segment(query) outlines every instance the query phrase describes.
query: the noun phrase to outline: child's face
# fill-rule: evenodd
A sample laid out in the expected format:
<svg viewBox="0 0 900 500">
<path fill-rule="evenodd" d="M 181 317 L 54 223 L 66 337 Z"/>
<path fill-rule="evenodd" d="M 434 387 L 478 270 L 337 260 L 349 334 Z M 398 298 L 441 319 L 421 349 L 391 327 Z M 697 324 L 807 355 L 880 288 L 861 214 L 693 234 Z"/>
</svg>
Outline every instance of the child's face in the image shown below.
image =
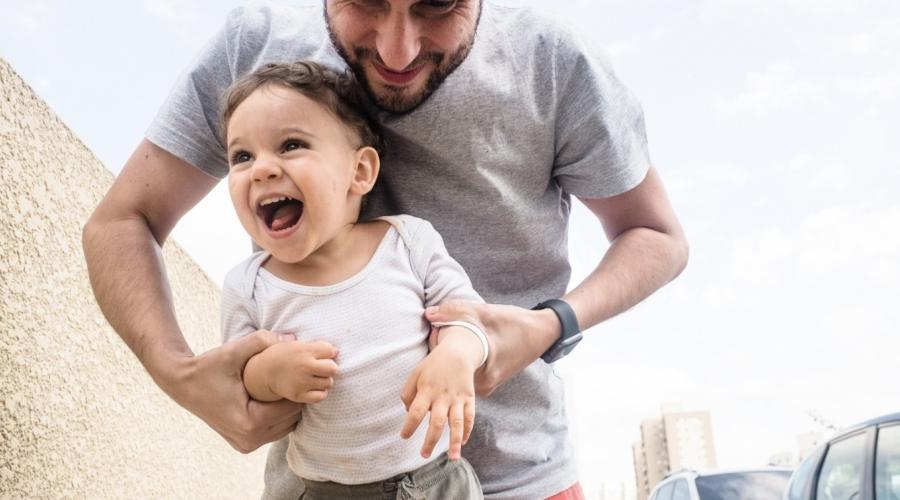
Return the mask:
<svg viewBox="0 0 900 500">
<path fill-rule="evenodd" d="M 230 194 L 240 222 L 254 241 L 280 261 L 293 263 L 302 261 L 325 246 L 357 220 L 361 196 L 371 188 L 371 184 L 360 183 L 359 165 L 366 155 L 375 154 L 371 148 L 357 148 L 351 131 L 323 106 L 295 90 L 276 85 L 269 85 L 257 89 L 235 109 L 227 126 L 228 155 L 230 167 L 228 179 Z"/>
</svg>

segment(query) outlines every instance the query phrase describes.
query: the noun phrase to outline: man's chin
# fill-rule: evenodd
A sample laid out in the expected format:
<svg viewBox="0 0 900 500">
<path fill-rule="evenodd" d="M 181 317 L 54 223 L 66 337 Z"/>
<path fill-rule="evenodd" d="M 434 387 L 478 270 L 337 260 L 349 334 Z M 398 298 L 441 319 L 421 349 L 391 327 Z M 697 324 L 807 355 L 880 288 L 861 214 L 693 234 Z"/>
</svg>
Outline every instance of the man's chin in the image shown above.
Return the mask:
<svg viewBox="0 0 900 500">
<path fill-rule="evenodd" d="M 415 93 L 411 93 L 406 89 L 394 89 L 381 87 L 381 88 L 372 89 L 371 93 L 376 104 L 380 108 L 393 114 L 403 114 L 411 112 L 419 106 L 427 97 L 423 88 Z"/>
<path fill-rule="evenodd" d="M 367 75 L 367 80 L 364 84 L 368 93 L 378 107 L 391 113 L 400 114 L 409 113 L 425 101 L 430 93 L 427 89 L 427 74 L 422 82 L 414 82 L 410 85 L 401 87 L 382 81 L 377 73 L 373 71 L 374 75 Z"/>
</svg>

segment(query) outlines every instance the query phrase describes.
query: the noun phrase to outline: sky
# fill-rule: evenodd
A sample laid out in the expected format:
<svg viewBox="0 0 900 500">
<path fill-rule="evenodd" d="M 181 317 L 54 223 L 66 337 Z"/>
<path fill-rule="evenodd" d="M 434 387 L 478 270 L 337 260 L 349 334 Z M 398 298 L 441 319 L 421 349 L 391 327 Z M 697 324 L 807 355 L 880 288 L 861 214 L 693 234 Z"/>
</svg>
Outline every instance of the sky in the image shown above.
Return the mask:
<svg viewBox="0 0 900 500">
<path fill-rule="evenodd" d="M 676 401 L 685 410 L 710 410 L 720 467 L 762 466 L 773 453 L 796 450 L 796 435 L 822 429 L 809 415 L 813 411 L 839 427 L 900 409 L 900 299 L 900 64 L 900 3 L 895 0 L 654 0 L 506 0 L 497 3 L 530 6 L 566 21 L 611 57 L 618 74 L 644 106 L 652 160 L 661 174 L 691 244 L 691 261 L 681 277 L 630 311 L 588 331 L 584 342 L 556 367 L 567 381 L 567 398 L 583 483 L 590 494 L 604 483 L 633 485 L 631 443 L 639 437 L 640 420 L 658 415 L 662 404 Z M 15 0 L 4 3 L 5 27 L 0 33 L 0 57 L 5 58 L 112 172 L 119 172 L 175 80 L 237 0 L 150 0 L 126 2 Z M 229 268 L 246 256 L 250 246 L 232 211 L 222 183 L 180 223 L 172 235 L 218 284 Z M 574 286 L 594 268 L 607 246 L 600 226 L 589 212 L 577 204 L 569 227 Z"/>
</svg>

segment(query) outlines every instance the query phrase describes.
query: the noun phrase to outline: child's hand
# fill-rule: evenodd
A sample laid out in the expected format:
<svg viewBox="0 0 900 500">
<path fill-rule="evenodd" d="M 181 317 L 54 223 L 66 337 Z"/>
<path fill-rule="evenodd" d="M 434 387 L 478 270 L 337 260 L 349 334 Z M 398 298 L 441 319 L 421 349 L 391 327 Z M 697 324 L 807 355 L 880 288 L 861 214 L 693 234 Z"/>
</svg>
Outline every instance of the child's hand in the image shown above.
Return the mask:
<svg viewBox="0 0 900 500">
<path fill-rule="evenodd" d="M 247 371 L 252 370 L 263 375 L 262 379 L 267 390 L 279 398 L 284 398 L 299 403 L 315 403 L 323 400 L 333 383 L 333 377 L 337 374 L 338 368 L 334 359 L 337 354 L 337 349 L 326 341 L 295 341 L 281 342 L 268 348 L 250 360 L 245 369 L 245 385 L 247 381 Z M 253 362 L 258 363 L 251 368 Z"/>
<path fill-rule="evenodd" d="M 474 424 L 475 408 L 474 375 L 482 360 L 483 348 L 477 337 L 461 326 L 442 327 L 441 342 L 416 368 L 404 386 L 401 397 L 408 411 L 401 433 L 401 438 L 408 439 L 420 425 L 426 413 L 430 411 L 429 426 L 421 452 L 423 457 L 429 458 L 449 419 L 450 426 L 450 440 L 449 459 L 454 460 L 460 458 L 462 445 L 468 440 Z"/>
</svg>

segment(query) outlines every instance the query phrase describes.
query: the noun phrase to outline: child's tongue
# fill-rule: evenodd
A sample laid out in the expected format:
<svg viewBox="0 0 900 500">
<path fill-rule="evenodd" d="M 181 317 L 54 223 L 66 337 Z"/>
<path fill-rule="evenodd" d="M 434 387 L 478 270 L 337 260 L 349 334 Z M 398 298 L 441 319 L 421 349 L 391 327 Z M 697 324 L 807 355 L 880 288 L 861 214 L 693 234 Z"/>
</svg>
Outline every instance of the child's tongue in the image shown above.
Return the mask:
<svg viewBox="0 0 900 500">
<path fill-rule="evenodd" d="M 286 203 L 278 208 L 274 214 L 271 225 L 271 230 L 278 231 L 293 226 L 299 220 L 301 213 L 300 203 Z"/>
</svg>

